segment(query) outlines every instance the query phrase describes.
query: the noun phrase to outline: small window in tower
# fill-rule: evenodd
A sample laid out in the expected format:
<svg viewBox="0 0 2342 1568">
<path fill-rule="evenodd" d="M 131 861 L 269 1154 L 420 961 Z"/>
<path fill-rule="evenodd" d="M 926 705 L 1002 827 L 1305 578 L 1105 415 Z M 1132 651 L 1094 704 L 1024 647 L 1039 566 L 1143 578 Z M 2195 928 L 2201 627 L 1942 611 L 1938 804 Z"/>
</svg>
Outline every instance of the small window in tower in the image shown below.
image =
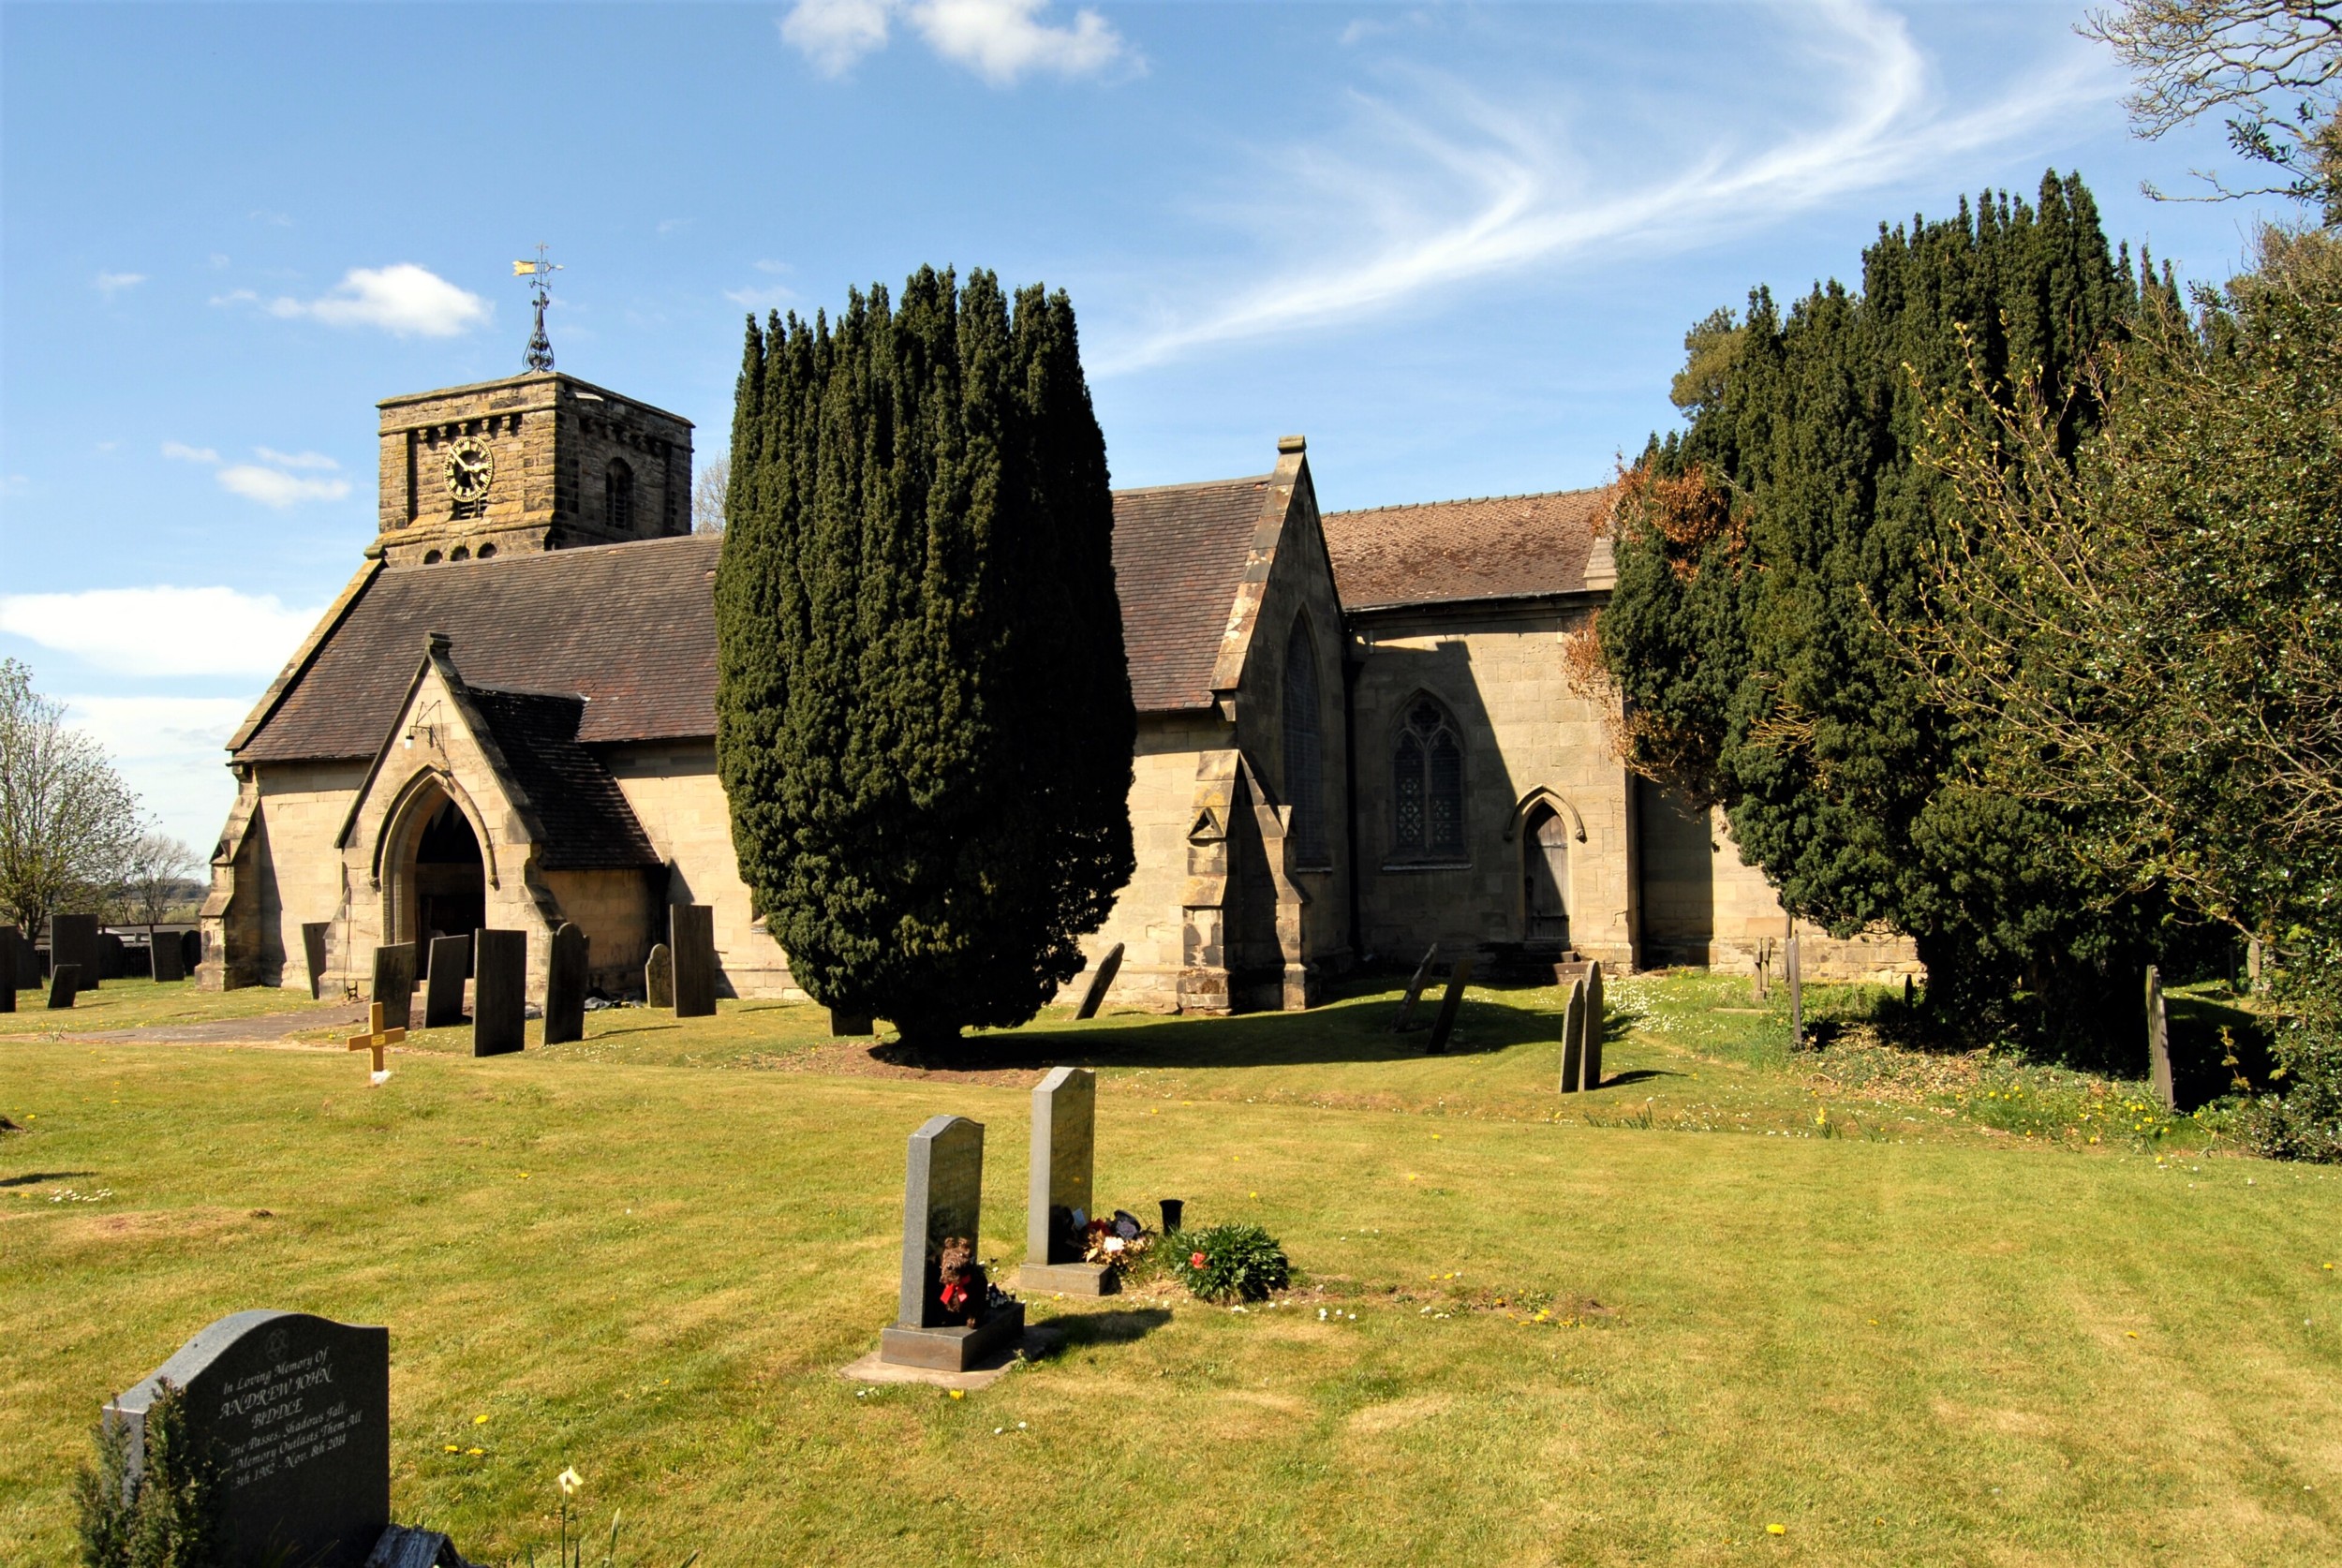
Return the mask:
<svg viewBox="0 0 2342 1568">
<path fill-rule="evenodd" d="M 494 557 L 497 553 L 497 546 L 492 543 L 483 543 L 478 550 L 476 558 L 483 560 Z"/>
<path fill-rule="evenodd" d="M 633 496 L 633 477 L 630 467 L 623 459 L 613 458 L 608 466 L 606 480 L 607 519 L 610 528 L 616 532 L 631 532 L 634 519 Z"/>
<path fill-rule="evenodd" d="M 437 550 L 431 550 L 426 552 L 422 559 L 424 564 L 439 564 L 442 559 L 442 554 Z"/>
<path fill-rule="evenodd" d="M 453 549 L 450 555 L 450 560 L 458 562 L 467 560 L 471 555 L 467 547 L 459 546 Z"/>
</svg>

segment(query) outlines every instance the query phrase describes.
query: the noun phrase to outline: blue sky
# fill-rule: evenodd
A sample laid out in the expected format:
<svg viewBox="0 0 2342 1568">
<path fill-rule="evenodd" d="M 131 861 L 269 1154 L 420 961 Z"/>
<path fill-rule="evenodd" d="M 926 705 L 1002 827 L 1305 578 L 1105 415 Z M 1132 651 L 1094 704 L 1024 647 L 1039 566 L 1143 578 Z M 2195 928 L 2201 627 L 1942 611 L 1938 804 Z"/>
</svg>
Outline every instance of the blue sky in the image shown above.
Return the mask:
<svg viewBox="0 0 2342 1568">
<path fill-rule="evenodd" d="M 1263 471 L 1282 433 L 1304 432 L 1327 509 L 1590 485 L 1676 416 L 1665 396 L 1689 323 L 1764 282 L 1786 293 L 1851 272 L 1880 219 L 1938 214 L 1986 185 L 2032 192 L 2046 166 L 2084 173 L 2115 236 L 2145 241 L 2193 277 L 2224 277 L 2245 250 L 2251 209 L 2149 201 L 2138 186 L 2226 163 L 2215 132 L 2142 144 L 2127 135 L 2112 59 L 2071 31 L 2078 5 L 1092 5 L 1051 0 L 808 0 L 793 5 L 22 5 L 0 8 L 0 645 L 105 740 L 167 827 L 207 850 L 233 793 L 216 749 L 373 537 L 377 399 L 517 372 L 528 309 L 509 264 L 542 240 L 564 263 L 550 327 L 560 367 L 694 420 L 703 459 L 723 450 L 744 312 L 837 305 L 849 287 L 945 262 L 1070 289 L 1119 485 Z"/>
</svg>

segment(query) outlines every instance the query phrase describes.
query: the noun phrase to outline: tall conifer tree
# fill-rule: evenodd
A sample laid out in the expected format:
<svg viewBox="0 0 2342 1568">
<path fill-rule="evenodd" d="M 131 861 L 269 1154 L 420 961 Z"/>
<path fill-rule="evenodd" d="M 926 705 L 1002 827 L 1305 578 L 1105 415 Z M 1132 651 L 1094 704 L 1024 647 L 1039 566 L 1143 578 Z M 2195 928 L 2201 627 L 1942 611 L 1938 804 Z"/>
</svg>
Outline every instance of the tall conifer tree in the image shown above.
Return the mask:
<svg viewBox="0 0 2342 1568">
<path fill-rule="evenodd" d="M 1077 938 L 1101 925 L 1134 866 L 1127 806 L 1135 729 L 1111 561 L 1112 504 L 1104 445 L 1082 373 L 1070 301 L 1030 287 L 1011 305 L 993 276 L 919 271 L 894 305 L 882 287 L 852 295 L 840 318 L 749 322 L 735 409 L 727 539 L 717 580 L 719 674 L 717 751 L 743 874 L 801 985 L 824 1004 L 890 1019 L 916 1044 L 946 1041 L 964 1027 L 1024 1023 L 1083 965 Z"/>
</svg>

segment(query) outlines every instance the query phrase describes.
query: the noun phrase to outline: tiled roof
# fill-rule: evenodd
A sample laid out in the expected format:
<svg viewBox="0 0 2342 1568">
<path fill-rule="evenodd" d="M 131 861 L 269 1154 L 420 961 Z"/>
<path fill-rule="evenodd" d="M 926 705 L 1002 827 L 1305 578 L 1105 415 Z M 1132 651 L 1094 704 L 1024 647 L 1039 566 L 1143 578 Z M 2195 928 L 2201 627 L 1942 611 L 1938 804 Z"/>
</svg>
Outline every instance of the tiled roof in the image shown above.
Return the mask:
<svg viewBox="0 0 2342 1568">
<path fill-rule="evenodd" d="M 1210 678 L 1270 482 L 1268 475 L 1252 478 L 1116 492 L 1113 554 L 1134 703 L 1142 713 L 1211 706 Z"/>
<path fill-rule="evenodd" d="M 1346 611 L 1564 593 L 1583 590 L 1594 527 L 1607 517 L 1613 493 L 1608 486 L 1582 490 L 1401 506 L 1326 514 L 1322 521 L 1341 604 Z"/>
<path fill-rule="evenodd" d="M 536 860 L 545 869 L 585 869 L 655 866 L 662 864 L 612 775 L 578 740 L 578 730 L 588 704 L 577 696 L 501 690 L 468 686 L 469 694 L 502 754 L 511 780 L 526 796 L 544 836 Z"/>
<path fill-rule="evenodd" d="M 381 746 L 405 698 L 429 631 L 448 634 L 453 661 L 467 682 L 492 688 L 573 691 L 586 700 L 574 740 L 583 744 L 713 735 L 716 676 L 711 581 L 720 540 L 710 536 L 683 537 L 381 571 L 361 594 L 237 755 L 244 762 L 372 757 Z"/>
</svg>

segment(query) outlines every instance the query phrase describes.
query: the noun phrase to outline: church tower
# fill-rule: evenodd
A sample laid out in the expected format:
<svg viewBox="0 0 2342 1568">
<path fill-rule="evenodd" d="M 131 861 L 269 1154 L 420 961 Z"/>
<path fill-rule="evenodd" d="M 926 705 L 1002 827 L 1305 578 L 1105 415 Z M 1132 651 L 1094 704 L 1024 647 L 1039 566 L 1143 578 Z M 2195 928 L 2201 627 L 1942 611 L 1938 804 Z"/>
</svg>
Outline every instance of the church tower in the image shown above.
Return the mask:
<svg viewBox="0 0 2342 1568">
<path fill-rule="evenodd" d="M 690 531 L 691 424 L 687 420 L 546 368 L 500 380 L 391 398 L 379 404 L 379 530 L 370 550 L 393 568 L 686 534 Z"/>
</svg>

